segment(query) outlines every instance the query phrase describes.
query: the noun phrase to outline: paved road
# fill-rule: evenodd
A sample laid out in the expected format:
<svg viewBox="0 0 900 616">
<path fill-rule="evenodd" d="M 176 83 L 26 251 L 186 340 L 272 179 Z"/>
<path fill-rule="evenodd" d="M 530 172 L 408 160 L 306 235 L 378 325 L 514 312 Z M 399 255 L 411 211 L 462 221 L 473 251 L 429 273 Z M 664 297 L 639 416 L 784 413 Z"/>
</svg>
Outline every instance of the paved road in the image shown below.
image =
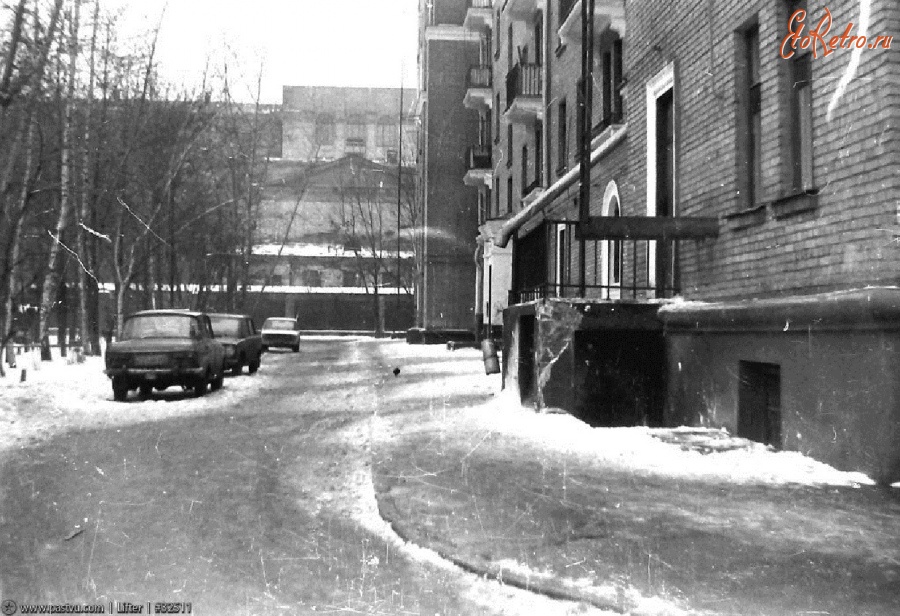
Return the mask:
<svg viewBox="0 0 900 616">
<path fill-rule="evenodd" d="M 226 405 L 204 415 L 59 435 L 45 444 L 25 449 L 5 461 L 0 478 L 0 597 L 23 603 L 99 602 L 191 602 L 195 614 L 377 613 L 394 614 L 462 614 L 525 613 L 520 607 L 538 599 L 479 579 L 402 544 L 373 512 L 367 435 L 374 412 L 400 412 L 414 401 L 392 402 L 384 396 L 384 381 L 394 378 L 380 356 L 376 341 L 324 340 L 307 343 L 304 353 L 268 353 L 259 375 L 234 378 L 259 380 L 260 394 L 249 403 Z M 142 405 L 166 404 L 168 392 L 149 400 L 122 404 L 122 413 L 141 413 Z"/>
</svg>

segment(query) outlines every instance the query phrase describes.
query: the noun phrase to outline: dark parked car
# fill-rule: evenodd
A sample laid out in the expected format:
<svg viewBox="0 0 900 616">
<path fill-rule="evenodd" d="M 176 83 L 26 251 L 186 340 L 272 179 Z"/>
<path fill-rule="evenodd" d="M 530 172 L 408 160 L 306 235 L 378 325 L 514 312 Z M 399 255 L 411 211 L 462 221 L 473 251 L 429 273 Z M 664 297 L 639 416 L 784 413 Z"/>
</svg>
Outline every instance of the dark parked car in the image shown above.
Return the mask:
<svg viewBox="0 0 900 616">
<path fill-rule="evenodd" d="M 224 350 L 222 344 L 214 339 L 209 317 L 205 313 L 177 310 L 147 310 L 130 315 L 125 321 L 118 340 L 109 346 L 106 353 L 106 373 L 112 380 L 114 399 L 119 402 L 125 400 L 130 390 L 138 388 L 142 396 L 148 396 L 153 389 L 162 390 L 174 385 L 190 388 L 199 396 L 206 394 L 208 385 L 215 391 L 222 386 L 224 375 Z"/>
<path fill-rule="evenodd" d="M 292 349 L 295 353 L 299 351 L 300 335 L 300 329 L 298 320 L 293 318 L 283 318 L 274 317 L 266 319 L 261 330 L 262 336 L 263 352 L 272 347 L 283 347 Z"/>
<path fill-rule="evenodd" d="M 239 375 L 244 365 L 248 366 L 248 373 L 253 374 L 259 369 L 262 350 L 262 339 L 250 316 L 233 314 L 209 314 L 214 335 L 224 347 L 224 358 L 225 368 L 230 370 L 233 375 Z"/>
</svg>

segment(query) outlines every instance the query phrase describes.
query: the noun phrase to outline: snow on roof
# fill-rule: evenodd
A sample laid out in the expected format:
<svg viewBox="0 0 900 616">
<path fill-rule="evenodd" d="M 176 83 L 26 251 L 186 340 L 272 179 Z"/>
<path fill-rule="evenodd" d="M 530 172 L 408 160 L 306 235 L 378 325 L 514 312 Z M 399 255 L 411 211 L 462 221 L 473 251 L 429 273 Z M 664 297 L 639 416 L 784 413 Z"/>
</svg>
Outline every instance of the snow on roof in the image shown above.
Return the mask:
<svg viewBox="0 0 900 616">
<path fill-rule="evenodd" d="M 283 245 L 275 243 L 253 245 L 252 254 L 262 256 L 274 256 L 279 254 L 284 257 L 319 257 L 356 258 L 356 253 L 340 244 L 329 244 L 287 243 Z M 379 256 L 386 257 L 393 257 L 397 254 L 395 250 L 383 250 Z M 405 259 L 412 258 L 415 254 L 411 251 L 401 251 L 400 256 Z M 364 257 L 371 256 L 371 251 L 362 248 L 360 255 Z"/>
</svg>

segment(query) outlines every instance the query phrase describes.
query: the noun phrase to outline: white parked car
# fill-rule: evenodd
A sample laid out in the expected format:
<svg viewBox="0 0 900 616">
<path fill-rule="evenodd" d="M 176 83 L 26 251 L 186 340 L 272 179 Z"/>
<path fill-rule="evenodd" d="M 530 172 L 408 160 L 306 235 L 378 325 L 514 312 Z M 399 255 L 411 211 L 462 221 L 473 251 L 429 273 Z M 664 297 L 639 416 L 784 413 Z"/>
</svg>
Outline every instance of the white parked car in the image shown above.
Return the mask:
<svg viewBox="0 0 900 616">
<path fill-rule="evenodd" d="M 300 338 L 300 325 L 298 319 L 292 318 L 283 318 L 273 317 L 265 320 L 261 328 L 262 344 L 263 351 L 267 351 L 269 348 L 276 347 L 290 348 L 294 352 L 299 352 Z"/>
</svg>

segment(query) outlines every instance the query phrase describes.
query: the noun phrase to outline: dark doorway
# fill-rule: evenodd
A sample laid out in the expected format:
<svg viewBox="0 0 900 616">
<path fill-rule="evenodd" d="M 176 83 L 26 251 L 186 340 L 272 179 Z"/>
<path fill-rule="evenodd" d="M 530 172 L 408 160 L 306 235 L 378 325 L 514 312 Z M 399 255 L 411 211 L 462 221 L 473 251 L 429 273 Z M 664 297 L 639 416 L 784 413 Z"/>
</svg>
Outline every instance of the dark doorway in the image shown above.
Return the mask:
<svg viewBox="0 0 900 616">
<path fill-rule="evenodd" d="M 519 360 L 518 378 L 521 400 L 525 402 L 533 399 L 535 391 L 535 330 L 536 320 L 534 315 L 522 315 L 519 321 L 519 346 L 518 350 Z"/>
<path fill-rule="evenodd" d="M 738 436 L 781 448 L 781 417 L 780 394 L 781 389 L 780 366 L 776 364 L 740 361 L 739 366 L 739 389 Z"/>
<path fill-rule="evenodd" d="M 657 99 L 656 136 L 656 215 L 660 217 L 674 216 L 675 184 L 674 90 L 670 89 Z M 656 249 L 656 285 L 657 297 L 670 297 L 678 286 L 675 248 L 676 242 L 659 240 Z"/>
<path fill-rule="evenodd" d="M 575 390 L 575 416 L 592 426 L 608 427 L 646 425 L 653 427 L 662 425 L 665 390 L 665 344 L 661 331 L 652 331 L 607 329 L 592 331 L 577 331 L 574 338 L 575 366 L 574 382 Z"/>
</svg>

